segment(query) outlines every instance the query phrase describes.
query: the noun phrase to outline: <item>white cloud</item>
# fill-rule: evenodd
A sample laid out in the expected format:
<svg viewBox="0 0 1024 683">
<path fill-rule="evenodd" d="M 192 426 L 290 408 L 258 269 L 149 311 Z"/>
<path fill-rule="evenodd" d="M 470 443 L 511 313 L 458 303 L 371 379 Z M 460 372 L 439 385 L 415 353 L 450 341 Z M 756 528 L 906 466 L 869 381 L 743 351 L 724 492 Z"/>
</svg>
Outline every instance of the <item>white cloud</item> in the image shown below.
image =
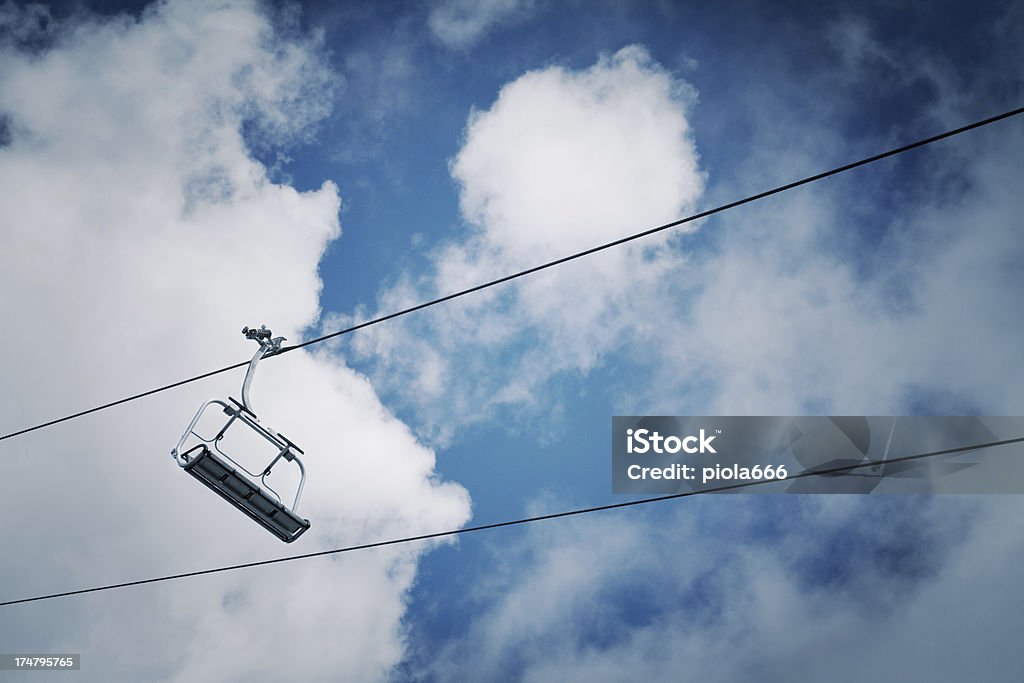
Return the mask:
<svg viewBox="0 0 1024 683">
<path fill-rule="evenodd" d="M 723 215 L 714 225 L 715 248 L 692 265 L 691 276 L 701 284 L 685 316 L 676 317 L 665 327 L 667 336 L 687 341 L 651 347 L 662 359 L 652 363 L 652 389 L 640 402 L 640 411 L 704 414 L 771 413 L 867 414 L 904 411 L 923 395 L 931 396 L 933 410 L 1013 415 L 1024 408 L 1024 390 L 1005 371 L 1014 365 L 1015 341 L 1024 335 L 1024 324 L 1012 314 L 1015 293 L 1024 285 L 1017 263 L 1024 255 L 1016 224 L 1020 210 L 1015 163 L 1024 149 L 1020 127 L 1011 122 L 937 145 L 907 158 L 905 166 L 881 165 L 867 168 L 840 183 L 824 183 Z M 768 142 L 755 158 L 771 162 L 778 179 L 799 177 L 824 166 L 804 160 L 815 147 L 847 160 L 858 156 L 837 132 L 812 122 L 803 122 L 804 141 Z M 888 210 L 873 207 L 877 184 L 908 182 L 901 201 Z M 952 127 L 968 117 L 947 118 L 944 105 L 925 109 L 920 117 Z M 766 105 L 763 110 L 768 121 L 786 120 L 782 110 Z M 689 392 L 684 383 L 702 377 L 705 391 Z"/>
<path fill-rule="evenodd" d="M 431 7 L 428 19 L 428 25 L 435 38 L 449 48 L 464 49 L 471 47 L 496 25 L 502 22 L 517 19 L 529 14 L 533 9 L 533 0 L 439 0 Z"/>
<path fill-rule="evenodd" d="M 12 140 L 0 150 L 1 309 L 8 340 L 0 365 L 5 390 L 0 397 L 4 432 L 247 357 L 256 348 L 239 334 L 242 325 L 266 322 L 292 340 L 319 315 L 318 263 L 328 243 L 338 237 L 339 190 L 330 182 L 308 193 L 271 183 L 248 145 L 277 145 L 301 139 L 329 109 L 331 78 L 314 39 L 276 34 L 256 2 L 176 2 L 156 4 L 139 18 L 79 19 L 53 30 L 53 46 L 33 55 L 9 44 L 0 56 L 0 110 L 11 119 Z M 178 469 L 168 452 L 202 398 L 237 394 L 240 374 L 234 373 L 4 443 L 3 537 L 22 540 L 0 568 L 4 599 L 232 563 L 456 526 L 469 517 L 468 495 L 461 487 L 436 480 L 433 454 L 381 405 L 368 381 L 324 352 L 300 351 L 262 364 L 252 394 L 261 415 L 305 449 L 310 476 L 301 510 L 314 526 L 294 547 L 280 544 Z M 422 546 L 310 561 L 50 603 L 4 608 L 0 637 L 12 651 L 82 651 L 82 680 L 223 680 L 252 675 L 309 680 L 377 680 L 399 660 L 404 646 L 401 619 Z M 3 16 L 19 29 L 38 18 L 30 12 Z M 244 122 L 257 138 L 243 139 Z"/>
<path fill-rule="evenodd" d="M 577 72 L 556 66 L 527 73 L 503 88 L 491 109 L 471 114 L 462 147 L 450 167 L 459 184 L 461 209 L 472 230 L 465 241 L 440 248 L 434 255 L 434 274 L 421 282 L 403 282 L 380 295 L 379 308 L 388 312 L 613 239 L 637 228 L 669 222 L 694 207 L 704 183 L 686 117 L 693 91 L 651 60 L 644 48 L 633 46 L 602 57 L 593 67 Z M 394 388 L 412 386 L 415 392 L 402 392 L 429 434 L 444 441 L 456 427 L 485 419 L 501 407 L 551 408 L 551 402 L 532 398 L 554 376 L 591 371 L 608 352 L 650 334 L 665 276 L 686 264 L 663 235 L 529 278 L 505 289 L 486 292 L 384 329 L 374 328 L 356 337 L 355 350 L 379 364 L 374 378 Z M 511 363 L 504 354 L 510 347 L 517 350 Z"/>
<path fill-rule="evenodd" d="M 532 527 L 522 538 L 493 547 L 495 565 L 506 568 L 467 602 L 473 606 L 467 632 L 431 656 L 428 680 L 490 678 L 499 670 L 513 679 L 534 682 L 584 679 L 596 681 L 694 679 L 717 681 L 864 680 L 887 678 L 942 681 L 1007 679 L 1022 658 L 1011 641 L 1024 622 L 992 586 L 1012 586 L 1024 549 L 1019 524 L 1008 527 L 1004 521 L 1020 515 L 1020 503 L 1007 498 L 990 505 L 981 499 L 945 498 L 784 497 L 764 506 L 766 498 L 732 497 L 671 503 L 675 508 L 632 512 Z M 723 536 L 744 542 L 720 542 Z"/>
<path fill-rule="evenodd" d="M 644 367 L 614 399 L 619 414 L 866 414 L 920 410 L 1014 414 L 1024 408 L 1017 358 L 1024 331 L 1016 300 L 1022 288 L 1019 179 L 1024 137 L 1015 121 L 720 216 L 686 259 L 657 239 L 651 260 L 626 248 L 409 321 L 403 329 L 361 335 L 354 348 L 384 360 L 376 372 L 405 388 L 420 419 L 441 437 L 499 409 L 546 406 L 560 376 L 585 372 L 632 343 L 645 351 L 628 359 Z M 1009 499 L 932 499 L 912 525 L 896 526 L 885 516 L 860 517 L 891 504 L 884 500 L 832 498 L 807 504 L 800 521 L 821 524 L 805 534 L 786 513 L 761 521 L 783 525 L 781 547 L 759 545 L 737 532 L 720 544 L 719 528 L 695 532 L 690 524 L 708 511 L 641 521 L 592 521 L 531 531 L 522 545 L 503 544 L 495 564 L 507 569 L 473 601 L 469 632 L 451 642 L 434 660 L 436 679 L 492 677 L 497 670 L 521 680 L 626 679 L 793 680 L 856 680 L 899 678 L 1003 680 L 1021 667 L 1010 634 L 1020 632 L 1021 617 L 1004 606 L 1022 551 L 1019 504 Z M 608 58 L 582 76 L 554 68 L 525 75 L 506 87 L 490 110 L 471 116 L 464 146 L 451 166 L 472 231 L 464 241 L 437 251 L 435 274 L 386 290 L 379 308 L 388 312 L 671 217 L 646 214 L 657 201 L 641 200 L 640 182 L 608 175 L 603 149 L 647 150 L 629 125 L 601 129 L 604 113 L 621 111 L 592 84 L 619 73 Z M 837 128 L 832 111 L 843 101 L 793 103 L 768 82 L 744 96 L 755 120 L 750 148 L 722 202 L 870 153 Z M 836 590 L 803 584 L 794 574 L 789 552 L 828 560 L 827 535 L 850 554 L 839 564 L 862 570 Z M 943 97 L 893 134 L 904 141 L 910 129 L 957 125 L 994 105 Z M 645 623 L 633 624 L 631 581 L 649 580 L 673 602 Z M 656 195 L 675 211 L 698 198 L 702 184 L 697 182 Z M 730 500 L 716 501 L 720 515 L 766 514 L 766 505 Z M 627 81 L 633 85 L 672 81 L 649 61 Z M 697 157 L 684 145 L 648 167 L 660 170 Z M 929 65 L 915 74 L 939 92 L 953 79 Z M 693 592 L 717 596 L 719 613 L 692 605 Z M 646 103 L 668 102 L 673 124 L 686 116 L 677 100 L 647 96 Z M 918 570 L 893 576 L 884 563 L 905 561 Z M 820 72 L 807 78 L 816 84 L 850 81 Z M 602 219 L 630 209 L 625 226 Z M 791 500 L 778 506 L 785 513 L 806 504 Z M 710 571 L 719 578 L 710 590 L 701 585 Z M 566 100 L 589 112 L 576 120 Z M 552 186 L 575 198 L 562 205 Z M 655 183 L 654 172 L 634 176 Z M 549 421 L 530 423 L 535 434 Z"/>
<path fill-rule="evenodd" d="M 686 253 L 671 247 L 664 235 L 545 272 L 356 336 L 354 348 L 398 404 L 411 410 L 422 432 L 443 443 L 462 428 L 498 415 L 511 424 L 551 409 L 553 417 L 527 423 L 536 434 L 557 427 L 561 379 L 585 376 L 609 360 L 637 365 L 613 396 L 616 414 L 869 413 L 905 410 L 923 397 L 945 410 L 1003 414 L 1024 407 L 1024 390 L 1008 377 L 1024 327 L 1013 311 L 1022 254 L 1014 216 L 1020 212 L 1014 167 L 1024 140 L 1010 122 L 907 155 L 906 167 L 887 162 L 717 216 L 711 233 Z M 379 312 L 390 312 L 669 220 L 692 209 L 704 188 L 686 118 L 689 89 L 652 62 L 643 49 L 632 46 L 580 73 L 554 67 L 525 74 L 503 88 L 492 108 L 471 114 L 463 146 L 450 166 L 470 230 L 463 240 L 436 251 L 433 274 L 393 286 L 378 300 Z M 791 102 L 766 84 L 746 95 L 757 115 L 752 138 L 758 141 L 735 170 L 734 191 L 715 190 L 717 204 L 770 187 L 908 139 L 888 133 L 869 150 L 836 129 L 831 104 L 794 115 Z M 935 106 L 924 106 L 906 130 L 954 126 L 968 118 L 945 96 Z M 883 211 L 867 200 L 906 174 L 910 181 L 902 201 Z M 938 93 L 956 80 L 926 59 L 910 78 L 934 83 Z M 856 78 L 845 71 L 865 68 L 853 59 L 833 81 Z M 831 83 L 822 72 L 809 82 Z"/>
<path fill-rule="evenodd" d="M 505 253 L 514 265 L 532 264 L 621 236 L 623 225 L 645 225 L 676 216 L 682 207 L 691 206 L 703 188 L 685 111 L 691 93 L 652 60 L 644 49 L 634 45 L 602 58 L 594 67 L 577 73 L 554 67 L 525 74 L 503 88 L 490 110 L 473 112 L 467 126 L 464 143 L 452 165 L 452 175 L 461 187 L 461 211 L 484 235 L 489 245 Z"/>
</svg>

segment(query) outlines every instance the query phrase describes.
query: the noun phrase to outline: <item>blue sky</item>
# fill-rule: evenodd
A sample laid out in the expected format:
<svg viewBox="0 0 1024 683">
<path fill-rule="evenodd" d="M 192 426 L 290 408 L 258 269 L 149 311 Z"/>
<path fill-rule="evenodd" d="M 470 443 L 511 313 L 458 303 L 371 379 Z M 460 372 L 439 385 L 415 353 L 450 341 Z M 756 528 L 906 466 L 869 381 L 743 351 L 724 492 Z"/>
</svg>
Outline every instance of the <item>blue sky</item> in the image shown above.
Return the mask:
<svg viewBox="0 0 1024 683">
<path fill-rule="evenodd" d="M 6 128 L 0 159 L 8 258 L 0 257 L 7 300 L 0 310 L 22 330 L 54 330 L 54 342 L 16 342 L 23 362 L 5 361 L 4 432 L 244 357 L 235 328 L 263 322 L 295 339 L 314 336 L 1019 106 L 1022 100 L 1021 9 L 1013 3 L 710 3 L 512 0 L 412 2 L 207 3 L 203 2 L 0 4 L 0 108 Z M 623 500 L 610 494 L 610 417 L 617 414 L 1021 414 L 1021 271 L 1020 121 L 1010 120 L 523 281 L 359 332 L 325 348 L 267 365 L 255 390 L 280 427 L 309 451 L 311 534 L 297 552 Z M 1013 636 L 1024 623 L 1004 605 L 1021 593 L 1010 570 L 1024 555 L 1019 501 L 1004 497 L 723 496 L 462 537 L 456 542 L 188 585 L 16 612 L 0 632 L 18 647 L 77 646 L 97 662 L 92 681 L 120 669 L 147 680 L 184 680 L 216 669 L 203 643 L 240 625 L 286 623 L 298 654 L 333 654 L 293 670 L 302 680 L 609 680 L 692 677 L 716 680 L 1008 679 L 1022 664 Z M 35 548 L 2 571 L 11 596 L 266 557 L 280 551 L 191 486 L 158 455 L 205 393 L 236 391 L 233 376 L 29 439 L 11 467 L 19 478 L 77 448 L 99 465 L 70 473 L 109 495 L 110 538 L 90 540 L 69 516 L 58 485 L 48 497 L 11 499 L 42 507 L 39 538 L 82 537 L 57 561 Z M 171 627 L 191 633 L 181 662 L 165 653 L 145 662 L 98 642 L 103 638 L 152 650 Z M 268 642 L 237 635 L 222 645 L 230 652 L 262 650 L 250 666 L 287 675 Z M 162 512 L 180 505 L 229 540 L 197 539 Z M 88 360 L 51 360 L 84 324 L 97 336 Z M 156 455 L 143 464 L 119 459 L 110 439 Z M 48 362 L 76 380 L 55 399 Z M 145 613 L 170 607 L 168 625 L 150 626 Z M 131 482 L 163 480 L 149 500 Z M 960 636 L 965 655 L 949 657 L 949 634 Z M 90 636 L 85 614 L 109 610 Z"/>
</svg>

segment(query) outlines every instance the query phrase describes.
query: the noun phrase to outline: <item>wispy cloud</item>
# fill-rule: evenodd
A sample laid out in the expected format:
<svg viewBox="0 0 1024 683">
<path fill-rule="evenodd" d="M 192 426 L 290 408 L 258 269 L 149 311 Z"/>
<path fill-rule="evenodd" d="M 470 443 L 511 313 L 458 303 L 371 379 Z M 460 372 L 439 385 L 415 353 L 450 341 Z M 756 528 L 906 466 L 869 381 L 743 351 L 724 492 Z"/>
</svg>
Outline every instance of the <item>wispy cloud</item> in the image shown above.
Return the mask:
<svg viewBox="0 0 1024 683">
<path fill-rule="evenodd" d="M 466 49 L 471 47 L 480 40 L 499 23 L 521 18 L 527 15 L 533 10 L 534 4 L 533 0 L 437 0 L 431 8 L 428 17 L 428 25 L 435 38 L 448 48 Z"/>
<path fill-rule="evenodd" d="M 425 681 L 501 676 L 522 681 L 594 680 L 598 681 L 696 679 L 717 681 L 862 680 L 891 677 L 949 681 L 964 679 L 1005 680 L 1005 663 L 1018 660 L 1009 636 L 1023 626 L 1021 615 L 999 607 L 1000 591 L 991 587 L 1013 585 L 1013 569 L 1024 552 L 1019 525 L 1008 529 L 1004 520 L 1019 515 L 1020 504 L 1009 499 L 983 506 L 980 500 L 785 496 L 771 500 L 729 496 L 715 500 L 685 501 L 668 509 L 532 528 L 516 541 L 493 545 L 495 572 L 485 586 L 464 598 L 471 616 L 465 632 L 423 660 Z"/>
</svg>

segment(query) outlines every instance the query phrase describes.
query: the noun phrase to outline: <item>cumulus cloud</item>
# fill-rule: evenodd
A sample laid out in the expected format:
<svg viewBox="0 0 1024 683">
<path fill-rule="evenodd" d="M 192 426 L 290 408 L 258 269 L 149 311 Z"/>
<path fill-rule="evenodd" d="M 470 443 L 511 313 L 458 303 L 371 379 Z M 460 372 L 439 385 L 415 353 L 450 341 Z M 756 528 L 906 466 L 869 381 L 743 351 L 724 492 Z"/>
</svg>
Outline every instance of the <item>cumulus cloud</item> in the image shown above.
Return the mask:
<svg viewBox="0 0 1024 683">
<path fill-rule="evenodd" d="M 716 216 L 701 239 L 657 237 L 486 292 L 396 325 L 360 333 L 353 348 L 398 405 L 410 410 L 423 433 L 444 443 L 463 427 L 499 414 L 511 424 L 549 410 L 553 418 L 529 422 L 531 430 L 557 428 L 558 407 L 575 380 L 610 362 L 628 369 L 629 382 L 613 388 L 616 414 L 861 413 L 929 409 L 958 413 L 1005 414 L 1024 404 L 1021 386 L 1005 378 L 1024 327 L 1010 312 L 1021 281 L 1015 215 L 1020 211 L 1013 168 L 1024 144 L 1018 128 L 1009 123 L 829 182 Z M 435 251 L 433 273 L 403 280 L 380 296 L 379 313 L 389 312 L 660 223 L 690 211 L 702 196 L 704 182 L 686 117 L 693 91 L 654 63 L 643 49 L 631 46 L 578 73 L 554 67 L 528 73 L 505 86 L 490 109 L 470 114 L 462 147 L 450 165 L 467 227 L 463 238 Z M 758 144 L 741 155 L 729 188 L 713 187 L 714 204 L 734 199 L 907 140 L 886 131 L 867 150 L 836 127 L 832 104 L 792 117 L 792 103 L 764 84 L 746 95 L 759 115 L 752 123 Z M 904 130 L 932 132 L 970 118 L 953 97 L 924 102 Z M 923 81 L 942 93 L 955 78 L 927 59 L 898 82 Z M 832 80 L 849 82 L 871 66 L 844 56 Z M 855 35 L 886 63 L 905 62 L 859 32 Z M 823 88 L 830 80 L 818 72 L 807 79 Z M 899 198 L 885 186 L 907 185 Z M 887 194 L 892 204 L 863 200 Z"/>
<path fill-rule="evenodd" d="M 602 57 L 593 67 L 576 72 L 557 66 L 529 72 L 504 87 L 490 109 L 471 113 L 462 147 L 450 167 L 460 187 L 460 208 L 469 226 L 466 238 L 436 250 L 431 275 L 418 281 L 406 280 L 381 294 L 379 308 L 386 312 L 613 239 L 634 228 L 668 222 L 693 208 L 704 184 L 686 115 L 694 92 L 657 64 L 642 47 L 632 46 Z M 412 387 L 401 393 L 428 434 L 443 441 L 459 426 L 486 419 L 503 406 L 536 410 L 552 405 L 532 398 L 553 377 L 591 371 L 612 349 L 620 349 L 647 334 L 667 274 L 684 266 L 685 260 L 663 235 L 562 268 L 555 274 L 541 274 L 514 286 L 489 291 L 384 330 L 375 328 L 357 338 L 354 351 L 375 363 L 375 378 L 393 388 Z"/>
<path fill-rule="evenodd" d="M 0 152 L 0 223 L 4 226 L 0 265 L 0 311 L 9 341 L 1 360 L 3 432 L 247 357 L 255 349 L 238 334 L 242 325 L 265 322 L 292 340 L 318 319 L 321 282 L 316 269 L 327 245 L 339 236 L 339 190 L 331 182 L 306 193 L 272 182 L 251 152 L 254 145 L 274 147 L 302 140 L 330 108 L 332 78 L 316 38 L 273 24 L 256 3 L 179 1 L 156 4 L 137 17 L 77 18 L 60 25 L 4 4 L 0 107 L 9 133 Z M 402 656 L 404 598 L 424 546 L 208 577 L 201 580 L 57 603 L 5 608 L 0 637 L 12 651 L 82 651 L 84 680 L 229 680 L 254 674 L 307 680 L 378 679 Z M 173 465 L 168 451 L 203 398 L 236 394 L 241 376 L 235 373 L 4 443 L 4 538 L 24 540 L 0 568 L 5 599 L 266 557 L 285 548 Z M 433 454 L 382 406 L 368 381 L 327 353 L 302 351 L 262 364 L 252 394 L 262 417 L 305 449 L 310 476 L 301 510 L 314 526 L 291 550 L 302 551 L 459 525 L 469 516 L 468 496 L 461 487 L 437 480 Z"/>
<path fill-rule="evenodd" d="M 514 20 L 530 13 L 533 9 L 533 0 L 440 0 L 431 7 L 428 17 L 428 25 L 435 38 L 448 48 L 466 49 L 473 46 L 496 25 L 504 21 Z"/>
</svg>

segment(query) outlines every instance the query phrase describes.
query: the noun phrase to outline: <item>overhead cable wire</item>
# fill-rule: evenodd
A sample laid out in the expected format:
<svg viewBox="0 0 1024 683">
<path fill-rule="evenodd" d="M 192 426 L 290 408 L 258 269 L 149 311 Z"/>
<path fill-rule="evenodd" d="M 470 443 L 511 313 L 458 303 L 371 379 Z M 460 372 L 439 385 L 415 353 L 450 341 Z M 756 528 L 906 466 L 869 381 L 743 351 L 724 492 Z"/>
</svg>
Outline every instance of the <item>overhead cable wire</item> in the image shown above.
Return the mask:
<svg viewBox="0 0 1024 683">
<path fill-rule="evenodd" d="M 434 306 L 544 270 L 634 241 L 802 186 L 864 166 L 1022 114 L 1024 107 L 1021 107 L 849 163 L 676 220 L 480 284 L 394 312 L 371 319 L 334 332 L 283 348 L 278 355 L 313 345 Z M 205 373 L 9 433 L 0 436 L 2 441 L 65 422 L 245 366 L 248 360 Z"/>
<path fill-rule="evenodd" d="M 783 479 L 761 480 L 737 483 L 655 497 L 577 509 L 480 525 L 367 543 L 313 552 L 130 581 L 9 600 L 0 602 L 1 607 L 115 590 L 136 586 L 177 580 L 289 562 L 417 542 L 533 523 L 584 515 L 599 512 L 633 507 L 705 494 L 730 491 L 815 476 L 827 476 L 875 466 L 871 460 L 859 463 L 807 470 Z M 1024 442 L 1024 436 L 1014 438 L 893 458 L 886 461 L 886 465 L 966 452 Z"/>
</svg>

